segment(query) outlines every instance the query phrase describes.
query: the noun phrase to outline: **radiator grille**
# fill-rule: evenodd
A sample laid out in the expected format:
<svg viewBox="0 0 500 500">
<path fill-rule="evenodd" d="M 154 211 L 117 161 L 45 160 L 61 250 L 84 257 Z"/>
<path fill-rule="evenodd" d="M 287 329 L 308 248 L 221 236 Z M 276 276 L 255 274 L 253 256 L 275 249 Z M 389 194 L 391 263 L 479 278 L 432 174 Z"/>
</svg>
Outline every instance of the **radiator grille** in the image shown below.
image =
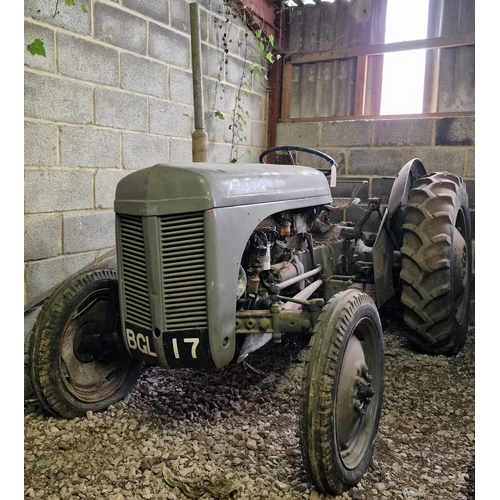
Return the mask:
<svg viewBox="0 0 500 500">
<path fill-rule="evenodd" d="M 160 228 L 162 281 L 164 301 L 164 310 L 166 330 L 173 331 L 203 328 L 207 328 L 207 315 L 205 273 L 204 234 L 204 226 L 203 213 L 160 216 Z"/>
<path fill-rule="evenodd" d="M 150 330 L 152 326 L 151 318 L 147 271 L 142 218 L 120 214 L 119 218 L 119 222 L 121 246 L 120 250 L 123 270 L 123 282 L 125 301 L 125 319 L 129 322 Z"/>
</svg>

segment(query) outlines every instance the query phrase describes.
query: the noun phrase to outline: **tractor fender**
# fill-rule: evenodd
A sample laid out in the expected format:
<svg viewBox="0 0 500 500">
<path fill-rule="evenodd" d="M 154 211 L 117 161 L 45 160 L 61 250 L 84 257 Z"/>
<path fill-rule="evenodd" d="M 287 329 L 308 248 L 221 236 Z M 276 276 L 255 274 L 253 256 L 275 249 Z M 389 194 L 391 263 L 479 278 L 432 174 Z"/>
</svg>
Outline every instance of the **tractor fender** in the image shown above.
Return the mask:
<svg viewBox="0 0 500 500">
<path fill-rule="evenodd" d="M 406 207 L 410 191 L 415 180 L 427 174 L 422 161 L 416 158 L 411 160 L 405 164 L 398 174 L 392 187 L 388 203 L 373 248 L 373 268 L 377 307 L 379 308 L 395 294 L 393 280 L 394 252 L 401 249 L 403 237 L 403 225 Z"/>
<path fill-rule="evenodd" d="M 406 163 L 399 172 L 392 187 L 387 207 L 387 229 L 395 235 L 398 246 L 398 251 L 402 244 L 402 225 L 404 217 L 405 208 L 408 201 L 409 193 L 415 180 L 423 176 L 427 173 L 421 159 L 415 158 Z M 384 229 L 381 224 L 379 232 Z"/>
</svg>

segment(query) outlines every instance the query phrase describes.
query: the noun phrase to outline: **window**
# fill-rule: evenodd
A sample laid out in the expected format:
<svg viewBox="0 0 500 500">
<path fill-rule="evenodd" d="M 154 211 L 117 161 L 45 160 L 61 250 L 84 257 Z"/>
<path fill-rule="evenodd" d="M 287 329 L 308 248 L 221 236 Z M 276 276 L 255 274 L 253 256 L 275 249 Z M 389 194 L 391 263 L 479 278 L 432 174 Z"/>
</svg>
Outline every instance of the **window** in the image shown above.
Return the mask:
<svg viewBox="0 0 500 500">
<path fill-rule="evenodd" d="M 428 116 L 473 115 L 475 95 L 474 88 L 475 46 L 474 23 L 475 9 L 474 0 L 461 0 L 457 3 L 440 0 L 356 0 L 316 1 L 313 5 L 307 0 L 292 0 L 298 5 L 286 11 L 284 61 L 282 78 L 281 121 L 305 121 L 315 119 L 342 119 L 354 117 L 403 116 L 415 114 Z"/>
<path fill-rule="evenodd" d="M 389 53 L 384 55 L 383 66 L 381 102 L 380 115 L 422 113 L 423 107 L 424 82 L 426 54 L 425 48 L 400 52 Z M 389 43 L 423 39 L 427 38 L 429 0 L 388 0 L 387 7 L 385 38 L 385 43 Z"/>
</svg>

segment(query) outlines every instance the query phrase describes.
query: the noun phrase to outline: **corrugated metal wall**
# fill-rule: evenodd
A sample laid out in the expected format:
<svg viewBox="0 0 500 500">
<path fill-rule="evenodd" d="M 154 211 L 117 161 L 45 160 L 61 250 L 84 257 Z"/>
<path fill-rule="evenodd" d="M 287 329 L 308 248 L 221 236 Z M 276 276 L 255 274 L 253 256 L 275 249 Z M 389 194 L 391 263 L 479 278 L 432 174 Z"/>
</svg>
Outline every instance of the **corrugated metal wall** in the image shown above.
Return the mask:
<svg viewBox="0 0 500 500">
<path fill-rule="evenodd" d="M 439 79 L 437 112 L 474 111 L 475 99 L 475 46 L 467 46 L 463 47 L 439 49 Z M 475 33 L 475 0 L 430 0 L 435 9 L 442 10 L 441 21 L 438 32 L 431 33 L 427 36 L 443 36 L 470 33 Z"/>
<path fill-rule="evenodd" d="M 359 0 L 355 2 L 341 1 L 300 6 L 289 12 L 287 54 L 310 52 L 362 46 L 384 42 L 386 0 Z M 290 112 L 290 118 L 296 118 L 339 116 L 353 115 L 354 105 L 356 67 L 356 58 L 348 58 L 339 60 L 293 66 L 292 73 L 292 94 Z"/>
<path fill-rule="evenodd" d="M 384 42 L 385 22 L 387 6 L 387 0 L 337 0 L 332 3 L 321 2 L 314 5 L 301 5 L 289 10 L 287 26 L 288 31 L 287 44 L 284 48 L 287 55 L 365 46 Z M 356 71 L 356 57 L 331 61 L 293 65 L 290 107 L 290 118 L 304 118 L 346 116 L 354 116 L 354 106 Z M 428 92 L 423 112 L 474 111 L 474 68 L 475 46 L 428 50 L 428 84 L 433 90 Z M 428 36 L 433 37 L 474 32 L 474 0 L 430 0 L 430 19 Z M 382 56 L 368 57 L 367 86 L 380 85 Z M 364 114 L 378 114 L 371 106 L 369 91 Z"/>
</svg>

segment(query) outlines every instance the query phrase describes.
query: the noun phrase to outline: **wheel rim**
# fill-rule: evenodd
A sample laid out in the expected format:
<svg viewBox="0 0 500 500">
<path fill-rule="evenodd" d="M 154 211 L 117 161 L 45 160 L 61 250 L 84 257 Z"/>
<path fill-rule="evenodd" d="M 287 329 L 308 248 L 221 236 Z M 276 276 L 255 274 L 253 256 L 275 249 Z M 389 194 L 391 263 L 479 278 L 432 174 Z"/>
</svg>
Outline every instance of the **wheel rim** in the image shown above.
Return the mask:
<svg viewBox="0 0 500 500">
<path fill-rule="evenodd" d="M 343 465 L 348 469 L 353 469 L 361 462 L 372 440 L 374 428 L 377 424 L 376 413 L 379 401 L 371 401 L 379 398 L 378 389 L 380 383 L 381 371 L 379 357 L 380 353 L 376 346 L 376 328 L 370 319 L 364 318 L 355 327 L 346 345 L 340 367 L 334 411 L 334 416 L 336 423 L 336 437 L 338 449 Z"/>
<path fill-rule="evenodd" d="M 468 281 L 469 268 L 468 259 L 468 251 L 466 237 L 466 221 L 462 207 L 458 213 L 456 222 L 453 231 L 453 246 L 452 269 L 452 280 L 455 315 L 458 324 L 462 324 L 466 310 L 466 292 Z"/>
<path fill-rule="evenodd" d="M 117 318 L 117 312 L 109 301 L 110 295 L 110 288 L 102 288 L 89 294 L 80 302 L 67 322 L 62 338 L 60 349 L 59 365 L 64 383 L 69 392 L 81 400 L 87 402 L 99 402 L 113 395 L 123 384 L 126 379 L 130 362 L 122 346 L 115 327 L 118 323 Z M 111 323 L 108 315 L 113 315 Z"/>
</svg>

